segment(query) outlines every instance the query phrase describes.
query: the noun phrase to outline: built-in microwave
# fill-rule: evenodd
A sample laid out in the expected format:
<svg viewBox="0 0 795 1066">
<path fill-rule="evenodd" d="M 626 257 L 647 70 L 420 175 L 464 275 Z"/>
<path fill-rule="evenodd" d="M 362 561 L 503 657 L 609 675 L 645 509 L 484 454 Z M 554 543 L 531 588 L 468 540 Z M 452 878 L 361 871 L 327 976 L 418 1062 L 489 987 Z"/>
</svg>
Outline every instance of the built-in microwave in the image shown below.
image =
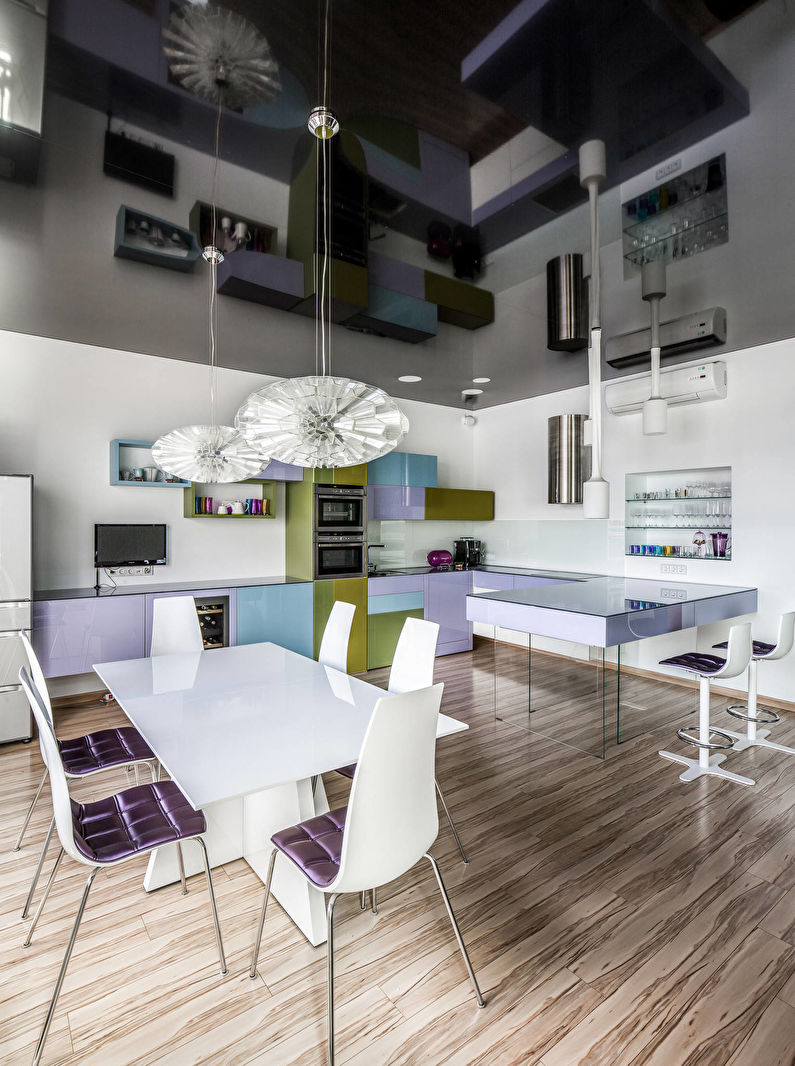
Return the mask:
<svg viewBox="0 0 795 1066">
<path fill-rule="evenodd" d="M 314 579 L 357 577 L 365 577 L 367 572 L 367 553 L 365 540 L 360 536 L 353 534 L 330 534 L 316 537 L 314 544 Z"/>
<path fill-rule="evenodd" d="M 365 539 L 367 517 L 366 512 L 366 488 L 359 486 L 342 486 L 319 484 L 314 486 L 313 516 L 314 520 L 314 533 L 316 538 L 333 533 L 357 534 L 361 540 Z"/>
</svg>

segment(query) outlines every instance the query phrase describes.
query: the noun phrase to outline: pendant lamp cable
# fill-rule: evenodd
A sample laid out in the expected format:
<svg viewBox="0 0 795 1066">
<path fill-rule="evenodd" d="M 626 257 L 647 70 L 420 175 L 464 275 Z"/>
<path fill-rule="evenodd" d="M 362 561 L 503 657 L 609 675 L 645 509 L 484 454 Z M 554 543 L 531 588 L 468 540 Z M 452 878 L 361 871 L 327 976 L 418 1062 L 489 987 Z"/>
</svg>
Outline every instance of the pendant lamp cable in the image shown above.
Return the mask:
<svg viewBox="0 0 795 1066">
<path fill-rule="evenodd" d="M 330 231 L 329 208 L 332 196 L 329 136 L 319 136 L 316 140 L 315 186 L 320 192 L 320 202 L 316 215 L 316 249 L 320 248 L 322 239 L 322 257 L 316 254 L 314 268 L 315 296 L 315 372 L 324 376 L 332 373 L 332 338 L 331 333 L 332 283 L 329 251 Z M 320 66 L 318 77 L 322 108 L 327 109 L 328 97 L 330 30 L 330 0 L 325 0 L 322 26 L 318 25 L 318 57 Z"/>
<path fill-rule="evenodd" d="M 217 273 L 218 255 L 211 255 L 209 262 L 210 269 L 209 278 L 210 291 L 209 296 L 209 373 L 210 419 L 211 425 L 216 425 L 216 360 L 218 317 L 217 290 Z M 211 245 L 215 245 L 217 230 L 217 194 L 220 146 L 220 138 L 223 92 L 218 97 L 215 131 L 215 146 L 211 182 Z"/>
</svg>

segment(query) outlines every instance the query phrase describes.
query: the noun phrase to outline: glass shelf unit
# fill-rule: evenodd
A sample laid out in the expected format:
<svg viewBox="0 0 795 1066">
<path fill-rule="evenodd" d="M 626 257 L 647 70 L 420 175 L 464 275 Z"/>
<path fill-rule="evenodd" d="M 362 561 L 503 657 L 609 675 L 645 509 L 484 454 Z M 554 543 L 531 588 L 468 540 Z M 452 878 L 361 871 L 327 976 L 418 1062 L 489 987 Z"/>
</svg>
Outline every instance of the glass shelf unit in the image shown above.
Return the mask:
<svg viewBox="0 0 795 1066">
<path fill-rule="evenodd" d="M 707 559 L 717 561 L 731 560 L 732 502 L 731 467 L 716 467 L 681 470 L 639 472 L 626 475 L 625 496 L 625 555 L 667 561 L 673 559 Z"/>
</svg>

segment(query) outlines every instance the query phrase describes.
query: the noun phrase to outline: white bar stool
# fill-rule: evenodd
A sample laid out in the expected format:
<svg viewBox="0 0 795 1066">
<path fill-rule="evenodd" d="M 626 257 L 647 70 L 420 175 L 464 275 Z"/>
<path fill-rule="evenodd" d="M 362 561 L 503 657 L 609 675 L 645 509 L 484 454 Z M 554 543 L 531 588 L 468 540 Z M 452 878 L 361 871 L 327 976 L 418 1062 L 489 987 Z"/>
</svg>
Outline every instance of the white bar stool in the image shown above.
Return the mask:
<svg viewBox="0 0 795 1066">
<path fill-rule="evenodd" d="M 764 747 L 790 754 L 795 754 L 795 748 L 789 747 L 766 740 L 770 733 L 769 729 L 758 727 L 772 724 L 780 720 L 780 716 L 772 710 L 758 707 L 758 662 L 781 659 L 791 651 L 795 637 L 795 611 L 783 614 L 780 619 L 777 640 L 775 646 L 755 639 L 752 643 L 752 654 L 748 670 L 748 704 L 731 704 L 726 708 L 730 715 L 747 723 L 745 735 L 729 730 L 724 731 L 735 740 L 734 750 L 741 751 L 753 746 Z M 713 645 L 717 649 L 724 649 L 728 646 L 726 641 Z"/>
<path fill-rule="evenodd" d="M 740 784 L 751 785 L 755 783 L 752 779 L 724 770 L 719 764 L 726 759 L 726 754 L 709 754 L 715 750 L 728 749 L 734 747 L 734 739 L 726 731 L 710 728 L 710 680 L 721 677 L 729 678 L 741 674 L 749 664 L 752 648 L 750 623 L 741 623 L 731 627 L 728 642 L 728 650 L 726 659 L 707 653 L 694 652 L 676 656 L 660 661 L 660 665 L 674 666 L 692 672 L 698 677 L 700 690 L 699 709 L 699 735 L 695 737 L 682 728 L 677 731 L 677 736 L 682 740 L 698 748 L 698 760 L 693 759 L 663 750 L 659 751 L 659 756 L 684 765 L 688 768 L 680 776 L 681 781 L 688 782 L 705 775 L 722 777 Z"/>
</svg>

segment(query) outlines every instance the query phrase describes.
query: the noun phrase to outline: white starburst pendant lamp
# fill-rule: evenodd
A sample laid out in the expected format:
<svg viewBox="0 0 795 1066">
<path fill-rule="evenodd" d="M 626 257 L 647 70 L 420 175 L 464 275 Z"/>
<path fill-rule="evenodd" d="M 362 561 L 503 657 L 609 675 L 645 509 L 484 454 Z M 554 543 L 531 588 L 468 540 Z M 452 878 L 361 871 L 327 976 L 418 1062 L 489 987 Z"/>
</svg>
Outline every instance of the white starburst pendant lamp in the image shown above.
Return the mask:
<svg viewBox="0 0 795 1066">
<path fill-rule="evenodd" d="M 579 151 L 580 184 L 588 189 L 589 199 L 591 255 L 591 287 L 590 300 L 591 324 L 588 354 L 589 400 L 589 421 L 592 464 L 591 477 L 583 483 L 583 514 L 586 519 L 608 519 L 610 512 L 610 486 L 602 476 L 602 427 L 601 348 L 602 341 L 599 237 L 598 190 L 606 176 L 605 145 L 600 139 L 583 143 Z"/>
<path fill-rule="evenodd" d="M 217 266 L 225 257 L 216 245 L 216 202 L 222 108 L 248 106 L 271 98 L 279 88 L 278 69 L 266 41 L 247 20 L 223 8 L 191 6 L 175 11 L 163 35 L 168 43 L 163 46 L 173 74 L 200 97 L 217 104 L 211 202 L 211 243 L 203 249 L 203 257 L 209 266 L 209 422 L 177 428 L 158 439 L 152 447 L 153 460 L 164 471 L 180 478 L 201 483 L 229 483 L 244 480 L 260 472 L 269 458 L 232 426 L 218 425 L 215 416 L 217 325 Z"/>
<path fill-rule="evenodd" d="M 408 431 L 408 421 L 396 404 L 384 391 L 374 386 L 346 378 L 327 375 L 317 375 L 277 381 L 250 395 L 236 414 L 236 426 L 255 449 L 266 451 L 273 459 L 309 468 L 321 467 L 332 468 L 366 463 L 392 450 Z"/>
<path fill-rule="evenodd" d="M 340 129 L 337 118 L 327 105 L 329 4 L 326 0 L 322 104 L 312 109 L 307 122 L 308 129 L 315 136 L 322 223 L 323 255 L 315 258 L 316 321 L 315 342 L 315 375 L 276 381 L 251 394 L 238 411 L 234 424 L 253 447 L 274 459 L 307 468 L 338 468 L 366 463 L 393 450 L 408 432 L 409 422 L 392 398 L 379 387 L 332 374 L 331 315 L 332 286 L 331 282 L 329 196 L 330 142 Z"/>
</svg>

